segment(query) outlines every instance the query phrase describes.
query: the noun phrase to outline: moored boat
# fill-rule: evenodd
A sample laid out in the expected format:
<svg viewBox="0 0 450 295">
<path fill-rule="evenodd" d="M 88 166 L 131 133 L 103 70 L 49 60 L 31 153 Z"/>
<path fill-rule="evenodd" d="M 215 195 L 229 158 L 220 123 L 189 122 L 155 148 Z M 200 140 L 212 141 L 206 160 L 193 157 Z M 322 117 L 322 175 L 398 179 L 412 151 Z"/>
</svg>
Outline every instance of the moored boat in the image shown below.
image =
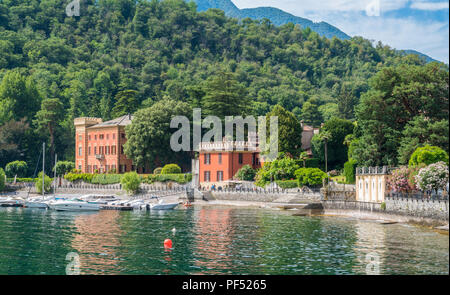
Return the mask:
<svg viewBox="0 0 450 295">
<path fill-rule="evenodd" d="M 49 208 L 54 210 L 61 211 L 96 211 L 100 210 L 100 204 L 94 203 L 92 203 L 78 199 L 70 199 L 68 200 L 59 200 L 52 202 L 48 203 Z"/>
<path fill-rule="evenodd" d="M 164 203 L 163 200 L 161 200 L 156 204 L 148 204 L 147 208 L 150 210 L 172 210 L 176 208 L 179 204 L 178 202 L 176 203 Z"/>
</svg>

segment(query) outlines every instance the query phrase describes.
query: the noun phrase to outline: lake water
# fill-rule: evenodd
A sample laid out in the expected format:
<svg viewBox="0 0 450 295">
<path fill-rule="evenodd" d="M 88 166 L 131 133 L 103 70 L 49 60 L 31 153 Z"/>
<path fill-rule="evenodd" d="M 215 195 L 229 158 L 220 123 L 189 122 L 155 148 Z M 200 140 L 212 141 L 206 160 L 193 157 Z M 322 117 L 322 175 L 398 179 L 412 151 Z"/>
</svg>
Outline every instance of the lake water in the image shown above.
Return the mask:
<svg viewBox="0 0 450 295">
<path fill-rule="evenodd" d="M 94 213 L 76 213 L 17 208 L 0 208 L 0 274 L 66 274 L 66 268 L 70 260 L 66 260 L 68 253 L 76 253 L 79 258 L 81 274 L 363 274 L 377 272 L 384 274 L 449 274 L 449 236 L 429 230 L 404 224 L 383 225 L 372 222 L 332 217 L 295 217 L 286 212 L 270 210 L 219 206 L 198 207 L 164 212 L 134 212 L 102 211 Z M 172 250 L 164 250 L 163 241 L 168 238 L 173 240 Z M 170 231 L 175 227 L 175 235 Z"/>
</svg>

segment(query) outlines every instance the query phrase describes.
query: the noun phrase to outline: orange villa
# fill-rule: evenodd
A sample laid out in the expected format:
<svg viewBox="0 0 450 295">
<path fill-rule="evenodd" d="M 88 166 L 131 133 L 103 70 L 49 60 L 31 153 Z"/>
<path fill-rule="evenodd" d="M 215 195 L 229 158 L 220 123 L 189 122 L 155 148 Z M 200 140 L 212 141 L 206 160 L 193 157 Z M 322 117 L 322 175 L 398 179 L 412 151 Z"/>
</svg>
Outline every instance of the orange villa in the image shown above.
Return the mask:
<svg viewBox="0 0 450 295">
<path fill-rule="evenodd" d="M 216 184 L 221 185 L 226 181 L 232 179 L 239 169 L 245 165 L 249 165 L 254 169 L 261 168 L 260 153 L 256 135 L 250 136 L 249 141 L 228 141 L 225 139 L 221 142 L 203 142 L 200 144 L 199 155 L 199 167 L 198 171 L 199 177 L 199 182 L 203 185 Z"/>
<path fill-rule="evenodd" d="M 208 187 L 214 184 L 218 186 L 226 186 L 228 182 L 232 180 L 239 169 L 245 165 L 249 165 L 254 169 L 261 168 L 263 164 L 260 157 L 260 152 L 257 134 L 249 135 L 249 140 L 246 142 L 228 141 L 225 139 L 221 142 L 216 143 L 212 142 L 204 142 L 200 143 L 199 154 L 199 159 L 193 161 L 193 173 L 194 185 L 204 186 Z M 301 124 L 302 130 L 302 149 L 307 151 L 308 155 L 312 157 L 311 145 L 311 141 L 314 135 L 319 133 L 320 129 L 305 125 L 302 120 Z"/>
<path fill-rule="evenodd" d="M 118 173 L 130 172 L 135 170 L 132 161 L 125 156 L 123 147 L 127 140 L 125 134 L 125 126 L 131 124 L 132 119 L 132 115 L 126 115 L 109 121 L 103 122 L 101 118 L 84 117 L 75 119 L 74 123 L 76 131 L 76 154 L 75 161 L 76 169 L 80 170 L 84 173 L 93 173 L 96 171 L 103 173 L 114 171 Z M 139 168 L 139 173 L 145 173 L 146 168 Z"/>
</svg>

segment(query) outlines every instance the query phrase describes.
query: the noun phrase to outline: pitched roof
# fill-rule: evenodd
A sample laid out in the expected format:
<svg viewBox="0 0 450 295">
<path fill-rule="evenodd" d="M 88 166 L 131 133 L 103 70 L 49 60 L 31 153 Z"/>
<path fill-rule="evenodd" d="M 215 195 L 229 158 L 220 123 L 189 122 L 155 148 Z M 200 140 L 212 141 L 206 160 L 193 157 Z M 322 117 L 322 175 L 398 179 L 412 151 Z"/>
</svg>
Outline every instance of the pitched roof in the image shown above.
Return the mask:
<svg viewBox="0 0 450 295">
<path fill-rule="evenodd" d="M 126 126 L 132 123 L 133 117 L 133 116 L 128 114 L 123 116 L 122 116 L 109 121 L 103 122 L 99 124 L 90 127 L 87 129 L 96 128 L 106 127 L 117 126 Z"/>
</svg>

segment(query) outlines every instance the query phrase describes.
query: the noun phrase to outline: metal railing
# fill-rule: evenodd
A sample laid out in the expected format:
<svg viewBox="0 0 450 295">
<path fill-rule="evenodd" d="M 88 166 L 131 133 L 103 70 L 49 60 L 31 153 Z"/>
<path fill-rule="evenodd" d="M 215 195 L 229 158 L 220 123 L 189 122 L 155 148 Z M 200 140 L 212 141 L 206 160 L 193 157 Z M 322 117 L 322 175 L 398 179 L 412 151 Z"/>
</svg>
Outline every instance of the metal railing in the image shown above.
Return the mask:
<svg viewBox="0 0 450 295">
<path fill-rule="evenodd" d="M 400 192 L 394 192 L 392 191 L 387 193 L 385 197 L 390 198 L 397 198 L 410 199 L 421 200 L 425 200 L 432 201 L 430 200 L 448 201 L 449 199 L 449 194 L 443 191 L 436 192 L 436 191 L 431 192 L 427 192 L 417 191 L 408 193 Z"/>
</svg>

